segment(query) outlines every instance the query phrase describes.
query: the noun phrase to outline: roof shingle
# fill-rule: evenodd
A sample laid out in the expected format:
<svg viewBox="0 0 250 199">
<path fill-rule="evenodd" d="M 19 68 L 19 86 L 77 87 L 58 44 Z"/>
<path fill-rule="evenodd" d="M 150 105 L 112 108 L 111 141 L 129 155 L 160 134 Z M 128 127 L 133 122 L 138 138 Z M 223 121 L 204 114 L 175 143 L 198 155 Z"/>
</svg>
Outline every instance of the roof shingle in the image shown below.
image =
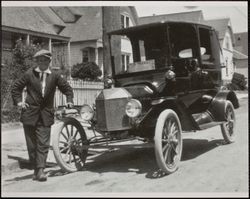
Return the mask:
<svg viewBox="0 0 250 199">
<path fill-rule="evenodd" d="M 243 54 L 243 53 L 240 52 L 234 49 L 233 52 L 233 58 L 238 59 L 248 59 L 248 56 Z"/>
<path fill-rule="evenodd" d="M 47 23 L 60 26 L 65 26 L 65 23 L 60 19 L 58 15 L 54 13 L 52 9 L 49 7 L 34 7 L 34 8 L 36 11 Z"/>
<path fill-rule="evenodd" d="M 54 22 L 57 25 L 61 25 L 65 24 L 63 22 L 59 22 L 59 19 L 55 17 L 52 20 L 51 17 L 54 13 L 49 13 L 48 10 L 44 12 L 36 7 L 2 7 L 2 26 L 12 27 L 20 29 L 28 30 L 47 34 L 57 35 L 56 31 L 53 26 L 55 25 Z M 45 14 L 47 13 L 48 15 Z"/>
<path fill-rule="evenodd" d="M 219 39 L 223 39 L 225 35 L 226 31 L 228 28 L 230 20 L 229 18 L 221 18 L 223 19 L 219 19 L 207 20 L 206 19 L 205 24 L 212 26 L 214 29 L 215 27 L 215 30 L 219 32 Z"/>
<path fill-rule="evenodd" d="M 74 23 L 67 23 L 67 24 L 66 28 L 62 31 L 60 35 L 65 36 L 71 37 L 71 42 L 79 41 L 96 40 L 102 38 L 102 18 L 101 7 L 91 7 L 71 7 L 70 9 L 72 10 L 79 15 L 81 14 L 81 17 Z"/>
</svg>

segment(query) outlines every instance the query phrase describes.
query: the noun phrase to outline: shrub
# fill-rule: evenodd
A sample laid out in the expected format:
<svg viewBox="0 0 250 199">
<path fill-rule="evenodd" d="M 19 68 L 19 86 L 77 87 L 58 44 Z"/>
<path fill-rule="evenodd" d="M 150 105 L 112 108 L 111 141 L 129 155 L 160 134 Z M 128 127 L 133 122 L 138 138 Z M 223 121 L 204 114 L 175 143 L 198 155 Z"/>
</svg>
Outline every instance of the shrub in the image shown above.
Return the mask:
<svg viewBox="0 0 250 199">
<path fill-rule="evenodd" d="M 10 108 L 6 109 L 1 110 L 1 121 L 2 123 L 15 122 L 19 121 L 20 115 L 20 111 L 21 113 L 20 109 L 15 108 L 17 107 L 11 106 L 13 107 L 8 107 Z"/>
<path fill-rule="evenodd" d="M 37 45 L 24 45 L 21 40 L 17 40 L 15 48 L 12 51 L 12 61 L 1 66 L 1 116 L 2 122 L 5 122 L 18 121 L 20 113 L 20 109 L 19 111 L 16 107 L 13 107 L 11 97 L 11 88 L 15 80 L 19 78 L 23 75 L 25 71 L 27 71 L 30 67 L 34 66 L 35 62 L 33 60 L 33 55 L 41 48 Z"/>
<path fill-rule="evenodd" d="M 83 80 L 96 81 L 100 80 L 99 78 L 102 74 L 102 72 L 96 63 L 92 62 L 82 62 L 84 63 L 79 63 L 73 66 L 71 72 L 71 77 Z"/>
</svg>

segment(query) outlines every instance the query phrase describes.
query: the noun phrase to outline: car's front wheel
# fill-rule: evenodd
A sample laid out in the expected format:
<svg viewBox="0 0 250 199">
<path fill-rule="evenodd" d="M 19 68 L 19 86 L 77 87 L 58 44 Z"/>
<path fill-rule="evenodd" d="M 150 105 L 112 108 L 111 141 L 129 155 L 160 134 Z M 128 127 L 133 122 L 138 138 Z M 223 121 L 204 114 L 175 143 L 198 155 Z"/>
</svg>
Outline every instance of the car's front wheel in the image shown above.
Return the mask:
<svg viewBox="0 0 250 199">
<path fill-rule="evenodd" d="M 224 112 L 226 120 L 227 121 L 222 124 L 221 125 L 221 129 L 223 137 L 226 143 L 231 143 L 235 141 L 235 126 L 236 120 L 235 115 L 234 108 L 231 102 L 227 100 L 225 106 L 225 112 Z"/>
<path fill-rule="evenodd" d="M 161 170 L 168 174 L 175 172 L 178 168 L 181 157 L 182 151 L 182 132 L 181 125 L 179 119 L 177 115 L 173 110 L 167 109 L 160 114 L 157 120 L 155 131 L 155 135 L 154 139 L 155 143 L 155 152 L 157 163 Z"/>
<path fill-rule="evenodd" d="M 85 164 L 88 152 L 88 142 L 86 134 L 83 128 L 79 122 L 76 119 L 72 118 L 65 118 L 58 126 L 54 131 L 52 134 L 52 146 L 55 158 L 58 164 L 61 168 L 63 171 L 70 172 L 74 172 L 82 169 Z"/>
</svg>

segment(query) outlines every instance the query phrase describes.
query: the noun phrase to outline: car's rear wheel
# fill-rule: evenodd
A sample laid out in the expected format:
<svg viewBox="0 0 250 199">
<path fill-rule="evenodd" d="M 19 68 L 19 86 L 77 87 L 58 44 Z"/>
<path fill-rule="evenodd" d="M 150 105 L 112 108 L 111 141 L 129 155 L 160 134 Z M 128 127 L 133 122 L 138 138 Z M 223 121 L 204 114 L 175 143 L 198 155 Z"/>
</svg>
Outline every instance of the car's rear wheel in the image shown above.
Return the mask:
<svg viewBox="0 0 250 199">
<path fill-rule="evenodd" d="M 63 171 L 70 172 L 74 172 L 82 169 L 85 163 L 88 151 L 88 141 L 84 130 L 80 123 L 75 119 L 73 118 L 65 118 L 63 120 L 52 134 L 52 145 L 53 151 L 56 161 Z"/>
<path fill-rule="evenodd" d="M 224 114 L 227 121 L 222 124 L 221 125 L 221 129 L 223 137 L 226 143 L 231 143 L 235 141 L 235 128 L 236 120 L 235 115 L 234 108 L 231 102 L 227 100 L 225 106 L 225 110 Z"/>
<path fill-rule="evenodd" d="M 169 174 L 174 172 L 178 169 L 180 160 L 181 159 L 182 149 L 182 134 L 181 125 L 179 119 L 177 115 L 173 110 L 168 109 L 166 110 L 162 111 L 157 120 L 155 131 L 155 135 L 154 139 L 155 143 L 155 152 L 157 163 L 161 170 L 166 173 Z"/>
</svg>

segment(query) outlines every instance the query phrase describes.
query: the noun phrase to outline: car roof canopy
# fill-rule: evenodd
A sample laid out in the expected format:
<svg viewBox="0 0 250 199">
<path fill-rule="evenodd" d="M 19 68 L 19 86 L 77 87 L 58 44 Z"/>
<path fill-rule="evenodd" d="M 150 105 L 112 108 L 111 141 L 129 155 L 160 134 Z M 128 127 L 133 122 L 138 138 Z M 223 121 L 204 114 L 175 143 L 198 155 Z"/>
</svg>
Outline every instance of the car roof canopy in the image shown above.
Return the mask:
<svg viewBox="0 0 250 199">
<path fill-rule="evenodd" d="M 165 24 L 178 24 L 195 25 L 200 25 L 205 26 L 209 28 L 211 28 L 211 26 L 206 25 L 202 24 L 186 22 L 167 21 L 162 21 L 164 22 L 159 22 L 146 24 L 135 26 L 127 28 L 125 28 L 108 32 L 108 35 L 124 35 L 139 31 L 144 30 L 150 28 L 157 28 L 162 27 L 167 25 Z"/>
</svg>

